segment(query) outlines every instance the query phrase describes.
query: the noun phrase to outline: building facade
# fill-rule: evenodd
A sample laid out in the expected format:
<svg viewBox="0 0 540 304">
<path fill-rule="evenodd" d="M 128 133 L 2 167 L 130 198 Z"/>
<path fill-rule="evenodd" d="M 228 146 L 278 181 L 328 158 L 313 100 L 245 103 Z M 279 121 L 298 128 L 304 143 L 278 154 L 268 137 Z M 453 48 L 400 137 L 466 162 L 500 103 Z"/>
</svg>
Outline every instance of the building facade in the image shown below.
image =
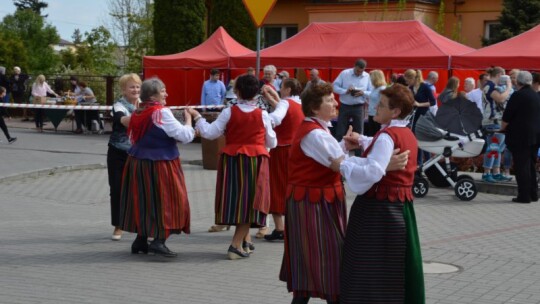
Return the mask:
<svg viewBox="0 0 540 304">
<path fill-rule="evenodd" d="M 370 0 L 279 0 L 266 20 L 263 30 L 263 48 L 273 45 L 289 38 L 313 22 L 368 21 L 418 20 L 447 37 L 466 45 L 476 48 L 482 47 L 482 39 L 493 35 L 498 29 L 497 19 L 502 9 L 502 0 L 438 0 L 428 1 L 400 0 L 396 1 Z"/>
</svg>

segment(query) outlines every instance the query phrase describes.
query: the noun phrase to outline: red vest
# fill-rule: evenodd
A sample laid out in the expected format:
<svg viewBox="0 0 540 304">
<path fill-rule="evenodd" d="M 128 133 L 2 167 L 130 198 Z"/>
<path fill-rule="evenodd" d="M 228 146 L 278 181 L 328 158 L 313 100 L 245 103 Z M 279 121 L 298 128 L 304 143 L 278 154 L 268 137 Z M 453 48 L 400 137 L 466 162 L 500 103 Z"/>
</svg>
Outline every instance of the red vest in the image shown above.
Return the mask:
<svg viewBox="0 0 540 304">
<path fill-rule="evenodd" d="M 221 153 L 233 156 L 240 154 L 244 154 L 252 157 L 260 155 L 264 155 L 269 156 L 268 150 L 266 149 L 265 144 L 266 129 L 265 129 L 262 117 L 262 110 L 258 108 L 248 113 L 243 112 L 238 106 L 233 106 L 231 109 L 231 116 L 229 121 L 227 124 L 225 134 L 226 140 L 226 144 Z"/>
<path fill-rule="evenodd" d="M 304 121 L 299 126 L 292 143 L 288 165 L 288 180 L 287 197 L 294 196 L 294 201 L 308 200 L 313 203 L 321 202 L 323 199 L 329 203 L 333 203 L 337 199 L 344 202 L 345 196 L 343 186 L 339 172 L 333 172 L 331 169 L 320 164 L 311 158 L 305 155 L 300 146 L 302 139 L 311 131 L 317 129 L 325 129 L 319 123 L 312 121 Z"/>
<path fill-rule="evenodd" d="M 376 140 L 381 133 L 386 133 L 391 137 L 394 143 L 394 149 L 399 148 L 401 152 L 408 150 L 410 151 L 408 162 L 404 170 L 400 170 L 387 172 L 379 182 L 373 185 L 371 189 L 366 192 L 366 197 L 374 197 L 379 200 L 388 200 L 392 202 L 398 201 L 400 202 L 413 201 L 412 187 L 414 182 L 414 177 L 417 166 L 417 152 L 418 150 L 416 138 L 410 129 L 405 127 L 389 127 L 379 131 L 374 137 L 372 143 L 365 151 L 362 157 L 366 157 L 370 152 Z"/>
<path fill-rule="evenodd" d="M 275 127 L 274 130 L 276 134 L 279 146 L 291 145 L 295 132 L 300 124 L 301 124 L 304 118 L 303 112 L 300 104 L 291 99 L 285 100 L 289 103 L 289 107 L 287 113 L 279 126 Z"/>
</svg>

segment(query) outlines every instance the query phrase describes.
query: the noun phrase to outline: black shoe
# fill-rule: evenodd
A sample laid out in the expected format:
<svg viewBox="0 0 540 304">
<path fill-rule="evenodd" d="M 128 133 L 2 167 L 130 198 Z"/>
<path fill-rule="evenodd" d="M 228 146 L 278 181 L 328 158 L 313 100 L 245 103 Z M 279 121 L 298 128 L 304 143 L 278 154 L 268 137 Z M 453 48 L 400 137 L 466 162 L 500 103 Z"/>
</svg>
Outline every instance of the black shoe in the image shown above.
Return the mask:
<svg viewBox="0 0 540 304">
<path fill-rule="evenodd" d="M 17 142 L 17 137 L 12 137 L 8 139 L 8 143 L 11 144 L 15 142 L 16 140 Z"/>
<path fill-rule="evenodd" d="M 519 203 L 531 203 L 531 201 L 529 200 L 523 200 L 516 197 L 517 198 L 512 198 L 512 202 Z"/>
<path fill-rule="evenodd" d="M 247 252 L 243 252 L 230 245 L 229 249 L 228 250 L 228 258 L 231 260 L 233 260 L 247 258 L 249 257 L 249 254 Z"/>
<path fill-rule="evenodd" d="M 137 254 L 140 252 L 147 254 L 148 252 L 148 244 L 147 239 L 146 237 L 138 236 L 137 237 L 132 244 L 131 249 L 132 254 Z"/>
<path fill-rule="evenodd" d="M 283 231 L 281 231 L 273 230 L 271 234 L 267 235 L 264 236 L 264 239 L 268 241 L 283 240 L 284 238 Z"/>
<path fill-rule="evenodd" d="M 243 250 L 248 253 L 250 253 L 254 251 L 255 249 L 255 247 L 253 243 L 249 242 L 243 241 L 242 246 Z"/>
<path fill-rule="evenodd" d="M 148 252 L 156 255 L 160 255 L 164 257 L 170 257 L 168 258 L 177 257 L 177 253 L 170 250 L 168 248 L 165 244 L 165 240 L 155 239 L 155 240 L 151 242 L 148 248 Z"/>
</svg>

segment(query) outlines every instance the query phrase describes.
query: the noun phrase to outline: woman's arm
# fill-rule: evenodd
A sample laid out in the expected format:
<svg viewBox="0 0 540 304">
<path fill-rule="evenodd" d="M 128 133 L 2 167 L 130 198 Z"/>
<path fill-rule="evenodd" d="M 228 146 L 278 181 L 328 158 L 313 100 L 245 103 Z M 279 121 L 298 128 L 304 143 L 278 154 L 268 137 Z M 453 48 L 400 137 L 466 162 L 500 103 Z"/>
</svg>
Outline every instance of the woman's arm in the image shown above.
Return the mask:
<svg viewBox="0 0 540 304">
<path fill-rule="evenodd" d="M 199 132 L 201 137 L 211 140 L 215 139 L 219 137 L 224 134 L 227 124 L 230 119 L 231 115 L 231 108 L 225 108 L 219 115 L 215 121 L 210 124 L 203 118 L 198 119 L 196 123 L 196 128 Z"/>
<path fill-rule="evenodd" d="M 156 125 L 159 127 L 170 137 L 175 139 L 180 142 L 185 143 L 189 143 L 194 139 L 195 135 L 195 130 L 191 126 L 191 124 L 187 125 L 182 125 L 174 116 L 169 108 L 164 108 L 160 110 L 161 114 L 161 125 Z M 191 118 L 188 119 L 191 120 Z"/>
<path fill-rule="evenodd" d="M 351 157 L 341 162 L 340 169 L 342 176 L 346 179 L 347 183 L 352 191 L 359 194 L 363 194 L 368 190 L 376 183 L 382 179 L 390 162 L 392 155 L 394 152 L 394 142 L 388 134 L 382 133 L 373 144 L 373 148 L 366 158 L 355 157 Z"/>
<path fill-rule="evenodd" d="M 342 157 L 346 157 L 345 154 L 339 144 L 331 134 L 320 129 L 316 129 L 307 134 L 301 141 L 301 148 L 305 155 L 313 159 L 317 162 L 326 167 L 330 167 L 332 161 L 330 160 L 338 159 Z"/>
<path fill-rule="evenodd" d="M 275 148 L 277 145 L 277 137 L 274 130 L 273 129 L 272 125 L 272 121 L 269 115 L 266 111 L 262 111 L 262 117 L 264 126 L 266 131 L 265 138 L 265 146 L 270 149 Z"/>
</svg>

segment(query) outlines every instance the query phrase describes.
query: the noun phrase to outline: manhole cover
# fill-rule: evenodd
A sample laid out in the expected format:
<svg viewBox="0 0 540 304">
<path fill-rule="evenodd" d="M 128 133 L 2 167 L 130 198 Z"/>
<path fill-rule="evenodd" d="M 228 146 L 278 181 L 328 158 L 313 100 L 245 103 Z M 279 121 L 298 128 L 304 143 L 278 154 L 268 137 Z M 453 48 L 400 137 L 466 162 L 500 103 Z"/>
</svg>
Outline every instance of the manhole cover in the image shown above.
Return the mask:
<svg viewBox="0 0 540 304">
<path fill-rule="evenodd" d="M 457 272 L 461 269 L 459 267 L 449 264 L 434 262 L 424 261 L 423 266 L 424 273 L 429 274 L 437 274 L 452 273 Z"/>
</svg>

